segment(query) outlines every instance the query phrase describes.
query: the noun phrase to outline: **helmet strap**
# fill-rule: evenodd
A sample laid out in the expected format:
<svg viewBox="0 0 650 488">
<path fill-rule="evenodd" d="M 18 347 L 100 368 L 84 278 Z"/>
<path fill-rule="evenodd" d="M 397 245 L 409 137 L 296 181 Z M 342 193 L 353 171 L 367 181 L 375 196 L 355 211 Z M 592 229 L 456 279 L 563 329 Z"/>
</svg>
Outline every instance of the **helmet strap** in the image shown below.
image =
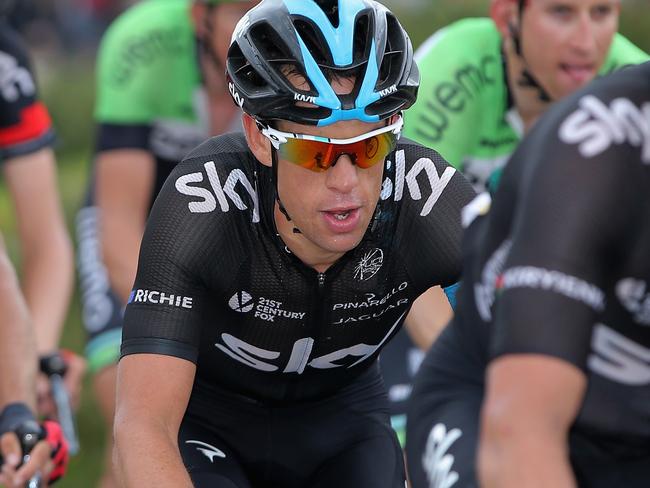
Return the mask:
<svg viewBox="0 0 650 488">
<path fill-rule="evenodd" d="M 508 22 L 508 28 L 513 42 L 515 53 L 523 62 L 523 69 L 520 80 L 518 80 L 518 85 L 525 88 L 532 88 L 536 90 L 538 98 L 541 102 L 548 103 L 553 101 L 550 95 L 533 74 L 529 67 L 529 64 L 524 56 L 522 47 L 521 30 L 525 0 L 519 0 L 518 5 L 518 26 Z"/>
</svg>

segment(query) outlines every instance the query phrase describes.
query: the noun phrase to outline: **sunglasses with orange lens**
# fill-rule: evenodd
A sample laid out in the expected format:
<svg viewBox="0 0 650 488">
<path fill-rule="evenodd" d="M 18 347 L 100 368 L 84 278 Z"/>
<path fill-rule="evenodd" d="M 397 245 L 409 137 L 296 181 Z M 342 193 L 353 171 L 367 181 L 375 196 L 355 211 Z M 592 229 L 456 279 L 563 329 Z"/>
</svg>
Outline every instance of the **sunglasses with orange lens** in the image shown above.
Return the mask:
<svg viewBox="0 0 650 488">
<path fill-rule="evenodd" d="M 394 123 L 355 137 L 346 139 L 336 139 L 313 135 L 291 133 L 280 131 L 269 126 L 260 125 L 261 133 L 268 138 L 282 159 L 315 172 L 322 172 L 334 165 L 340 156 L 344 154 L 349 156 L 354 164 L 364 169 L 369 168 L 384 160 L 395 148 L 400 135 L 403 124 L 403 120 L 400 115 Z"/>
</svg>

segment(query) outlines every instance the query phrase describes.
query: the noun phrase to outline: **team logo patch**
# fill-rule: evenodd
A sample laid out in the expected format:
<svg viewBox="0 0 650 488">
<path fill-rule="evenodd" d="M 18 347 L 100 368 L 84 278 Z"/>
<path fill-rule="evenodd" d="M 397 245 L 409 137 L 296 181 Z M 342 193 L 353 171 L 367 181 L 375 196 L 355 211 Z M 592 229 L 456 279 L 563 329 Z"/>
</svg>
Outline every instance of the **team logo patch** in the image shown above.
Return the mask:
<svg viewBox="0 0 650 488">
<path fill-rule="evenodd" d="M 383 259 L 384 257 L 382 249 L 376 248 L 366 253 L 362 258 L 355 268 L 354 273 L 354 278 L 363 281 L 370 279 L 380 270 L 383 264 Z"/>
<path fill-rule="evenodd" d="M 459 476 L 457 472 L 452 470 L 454 460 L 454 456 L 448 452 L 450 447 L 462 436 L 462 431 L 456 427 L 448 430 L 444 424 L 438 423 L 431 430 L 427 440 L 426 449 L 422 459 L 422 464 L 427 476 L 430 488 L 450 488 L 459 480 Z"/>
<path fill-rule="evenodd" d="M 283 302 L 262 297 L 255 298 L 249 293 L 245 291 L 239 291 L 232 296 L 228 302 L 229 307 L 233 310 L 240 313 L 247 313 L 253 311 L 255 317 L 268 322 L 275 322 L 275 317 L 280 317 L 292 320 L 301 320 L 305 317 L 306 313 L 285 310 L 283 306 Z"/>
<path fill-rule="evenodd" d="M 237 312 L 242 313 L 250 312 L 254 306 L 254 301 L 251 295 L 244 291 L 240 291 L 231 297 L 228 303 L 231 309 Z"/>
<path fill-rule="evenodd" d="M 211 463 L 214 463 L 214 458 L 217 457 L 222 458 L 226 458 L 226 454 L 219 449 L 209 444 L 200 441 L 194 440 L 188 440 L 185 444 L 193 444 L 199 446 L 196 449 L 203 454 L 209 459 Z"/>
</svg>

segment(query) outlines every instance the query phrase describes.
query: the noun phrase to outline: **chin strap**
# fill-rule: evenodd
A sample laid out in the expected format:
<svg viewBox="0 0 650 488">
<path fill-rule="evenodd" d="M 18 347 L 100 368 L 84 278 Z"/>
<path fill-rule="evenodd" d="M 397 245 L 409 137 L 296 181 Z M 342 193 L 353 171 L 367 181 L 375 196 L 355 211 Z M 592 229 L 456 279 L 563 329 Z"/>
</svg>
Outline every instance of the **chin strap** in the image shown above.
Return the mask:
<svg viewBox="0 0 650 488">
<path fill-rule="evenodd" d="M 543 87 L 530 70 L 528 63 L 523 54 L 521 39 L 521 30 L 513 24 L 509 22 L 508 26 L 513 42 L 516 55 L 523 61 L 524 67 L 520 78 L 517 82 L 518 85 L 524 88 L 532 88 L 537 90 L 538 98 L 541 102 L 548 103 L 553 101 L 553 100 L 544 87 Z M 519 10 L 518 15 L 520 27 L 522 24 L 523 11 L 526 0 L 518 0 Z"/>
<path fill-rule="evenodd" d="M 278 186 L 278 167 L 277 150 L 271 146 L 272 171 L 273 187 L 274 189 L 275 199 L 278 203 L 280 212 L 284 215 L 288 222 L 292 222 L 291 218 L 280 199 L 279 195 Z M 296 234 L 302 233 L 297 227 L 293 226 L 293 233 Z"/>
</svg>

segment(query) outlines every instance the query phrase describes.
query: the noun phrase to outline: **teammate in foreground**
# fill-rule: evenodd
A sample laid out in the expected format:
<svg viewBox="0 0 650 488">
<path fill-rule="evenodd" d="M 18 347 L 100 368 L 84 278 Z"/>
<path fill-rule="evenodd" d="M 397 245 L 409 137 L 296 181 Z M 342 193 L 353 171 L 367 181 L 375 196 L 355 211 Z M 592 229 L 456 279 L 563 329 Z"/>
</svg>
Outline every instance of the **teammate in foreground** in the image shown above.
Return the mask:
<svg viewBox="0 0 650 488">
<path fill-rule="evenodd" d="M 213 138 L 192 152 L 171 174 L 154 205 L 142 243 L 137 278 L 127 307 L 119 368 L 115 433 L 118 466 L 125 486 L 271 486 L 404 487 L 402 452 L 389 422 L 386 394 L 376 360 L 379 351 L 399 328 L 415 299 L 433 285 L 453 285 L 459 273 L 460 208 L 474 196 L 466 180 L 431 150 L 405 140 L 398 143 L 402 122 L 400 113 L 414 102 L 419 81 L 409 39 L 396 19 L 383 5 L 370 0 L 318 1 L 264 0 L 238 23 L 229 52 L 227 64 L 230 93 L 244 112 L 244 134 L 234 134 Z"/>
<path fill-rule="evenodd" d="M 60 428 L 55 422 L 47 421 L 41 426 L 36 421 L 33 414 L 36 404 L 36 368 L 37 362 L 35 340 L 26 305 L 20 291 L 14 270 L 6 254 L 4 243 L 0 234 L 0 468 L 0 484 L 9 488 L 23 488 L 28 480 L 38 474 L 53 482 L 64 474 L 68 460 L 67 447 Z M 34 446 L 26 463 L 19 436 Z M 35 435 L 33 439 L 28 436 Z"/>
<path fill-rule="evenodd" d="M 114 21 L 103 39 L 98 58 L 98 81 L 95 117 L 98 126 L 93 176 L 85 205 L 78 214 L 76 224 L 79 247 L 79 267 L 84 324 L 89 338 L 86 349 L 96 395 L 110 433 L 115 411 L 115 386 L 123 313 L 135 276 L 140 243 L 150 208 L 164 181 L 176 164 L 193 148 L 210 136 L 241 128 L 240 109 L 233 105 L 225 81 L 225 57 L 234 27 L 243 14 L 258 2 L 229 0 L 147 0 L 129 9 Z M 111 488 L 116 485 L 111 466 L 112 440 L 107 435 L 106 464 L 100 487 Z"/>
<path fill-rule="evenodd" d="M 617 32 L 621 0 L 491 0 L 489 18 L 464 19 L 439 30 L 418 49 L 415 56 L 422 73 L 420 96 L 417 103 L 406 114 L 405 135 L 436 150 L 467 177 L 480 190 L 485 189 L 490 175 L 497 183 L 500 168 L 516 148 L 523 134 L 550 105 L 583 86 L 599 74 L 605 74 L 624 66 L 645 61 L 649 57 Z"/>
<path fill-rule="evenodd" d="M 476 486 L 475 462 L 482 402 L 479 472 L 481 487 L 647 486 L 650 475 L 650 402 L 648 303 L 650 223 L 650 162 L 648 133 L 650 101 L 650 63 L 605 77 L 552 108 L 521 145 L 506 168 L 491 209 L 486 193 L 465 209 L 464 274 L 455 317 L 428 353 L 418 375 L 409 414 L 407 451 L 413 487 Z"/>
</svg>

